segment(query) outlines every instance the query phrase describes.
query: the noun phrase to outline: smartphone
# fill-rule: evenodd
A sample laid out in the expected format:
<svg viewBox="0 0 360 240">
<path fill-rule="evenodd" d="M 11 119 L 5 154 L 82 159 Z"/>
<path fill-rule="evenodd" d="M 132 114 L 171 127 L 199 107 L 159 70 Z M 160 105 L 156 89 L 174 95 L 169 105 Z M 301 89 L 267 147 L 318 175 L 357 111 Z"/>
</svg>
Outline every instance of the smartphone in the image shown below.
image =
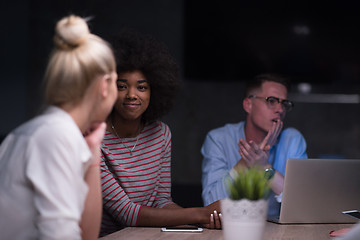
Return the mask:
<svg viewBox="0 0 360 240">
<path fill-rule="evenodd" d="M 203 228 L 198 227 L 194 226 L 182 226 L 180 227 L 165 227 L 161 228 L 161 232 L 184 232 L 195 233 L 199 233 L 203 232 Z"/>
<path fill-rule="evenodd" d="M 342 213 L 348 215 L 357 219 L 360 219 L 360 211 L 358 210 L 351 210 L 347 211 L 343 211 Z"/>
</svg>

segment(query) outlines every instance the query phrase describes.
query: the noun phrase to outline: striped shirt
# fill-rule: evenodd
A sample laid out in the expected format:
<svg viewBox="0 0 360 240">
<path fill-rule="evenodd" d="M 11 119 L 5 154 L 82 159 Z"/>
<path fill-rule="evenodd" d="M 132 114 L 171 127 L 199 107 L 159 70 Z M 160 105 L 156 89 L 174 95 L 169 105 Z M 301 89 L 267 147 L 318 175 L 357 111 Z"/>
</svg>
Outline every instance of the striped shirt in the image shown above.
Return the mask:
<svg viewBox="0 0 360 240">
<path fill-rule="evenodd" d="M 157 208 L 162 208 L 167 205 L 173 203 L 171 199 L 171 133 L 169 127 L 163 122 L 158 121 L 146 125 L 137 138 L 120 138 L 107 131 L 102 144 L 101 175 L 103 202 L 103 214 L 101 230 L 101 236 L 105 235 L 118 230 L 126 226 L 136 226 L 141 206 L 145 206 Z M 130 155 L 130 151 L 137 141 L 137 144 Z"/>
</svg>

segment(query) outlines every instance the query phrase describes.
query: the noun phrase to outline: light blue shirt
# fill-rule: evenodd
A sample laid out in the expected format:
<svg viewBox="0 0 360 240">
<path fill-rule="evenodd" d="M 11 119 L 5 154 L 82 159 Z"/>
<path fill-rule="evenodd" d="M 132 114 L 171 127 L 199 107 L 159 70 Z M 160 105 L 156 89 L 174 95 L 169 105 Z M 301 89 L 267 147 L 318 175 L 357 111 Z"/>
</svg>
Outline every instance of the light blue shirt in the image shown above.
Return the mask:
<svg viewBox="0 0 360 240">
<path fill-rule="evenodd" d="M 241 123 L 227 124 L 224 126 L 210 131 L 207 135 L 201 150 L 203 156 L 202 169 L 202 195 L 205 206 L 210 204 L 218 200 L 228 197 L 228 194 L 226 184 L 226 179 L 230 177 L 229 172 L 241 158 L 239 151 L 238 143 L 240 139 L 245 139 L 245 134 L 244 130 L 245 122 L 239 122 Z M 300 132 L 293 128 L 286 128 L 279 135 L 277 143 L 271 147 L 268 161 L 273 167 L 276 170 L 284 176 L 285 172 L 286 163 L 289 158 L 307 158 L 306 149 L 306 141 Z M 272 192 L 269 198 L 269 208 L 268 215 L 278 215 L 280 210 L 280 204 L 276 201 L 274 193 Z"/>
</svg>

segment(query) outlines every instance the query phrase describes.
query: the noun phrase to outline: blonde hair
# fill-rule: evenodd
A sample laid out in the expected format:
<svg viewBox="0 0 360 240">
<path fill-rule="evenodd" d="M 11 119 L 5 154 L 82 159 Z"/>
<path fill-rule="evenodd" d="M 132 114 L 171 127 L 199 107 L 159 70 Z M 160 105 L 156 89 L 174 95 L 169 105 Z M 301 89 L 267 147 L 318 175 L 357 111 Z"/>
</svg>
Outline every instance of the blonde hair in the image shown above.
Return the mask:
<svg viewBox="0 0 360 240">
<path fill-rule="evenodd" d="M 99 37 L 90 33 L 86 20 L 77 16 L 71 15 L 61 19 L 56 26 L 54 40 L 55 46 L 52 52 L 45 74 L 45 103 L 58 106 L 70 102 L 76 103 L 82 99 L 87 89 L 95 78 L 99 75 L 109 73 L 116 70 L 116 64 L 112 49 L 108 43 Z"/>
</svg>

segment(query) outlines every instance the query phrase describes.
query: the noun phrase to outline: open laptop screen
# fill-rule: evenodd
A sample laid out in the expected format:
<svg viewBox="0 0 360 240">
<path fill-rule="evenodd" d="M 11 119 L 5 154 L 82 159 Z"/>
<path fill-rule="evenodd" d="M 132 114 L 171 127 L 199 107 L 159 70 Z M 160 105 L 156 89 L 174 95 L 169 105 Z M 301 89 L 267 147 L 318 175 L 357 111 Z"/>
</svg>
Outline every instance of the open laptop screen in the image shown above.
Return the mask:
<svg viewBox="0 0 360 240">
<path fill-rule="evenodd" d="M 285 177 L 284 188 L 279 219 L 279 223 L 353 223 L 357 220 L 343 214 L 343 211 L 360 209 L 360 159 L 289 159 L 287 163 Z M 269 219 L 271 222 L 275 219 Z"/>
</svg>

